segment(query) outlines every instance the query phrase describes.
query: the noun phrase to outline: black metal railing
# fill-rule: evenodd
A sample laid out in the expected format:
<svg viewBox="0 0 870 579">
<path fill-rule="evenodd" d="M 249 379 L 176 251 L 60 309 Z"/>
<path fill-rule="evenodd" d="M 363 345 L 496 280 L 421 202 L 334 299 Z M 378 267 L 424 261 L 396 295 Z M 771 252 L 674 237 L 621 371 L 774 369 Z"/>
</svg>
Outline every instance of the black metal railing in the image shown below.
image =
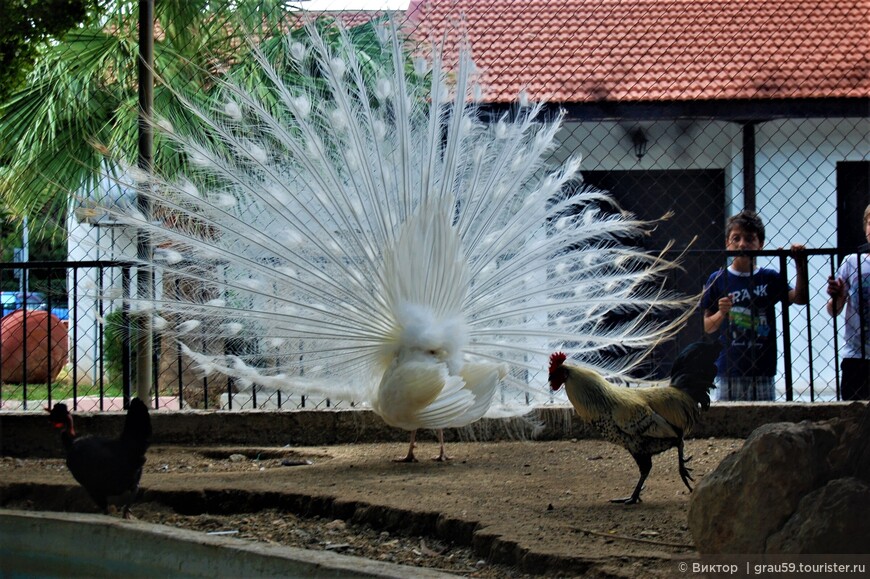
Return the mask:
<svg viewBox="0 0 870 579">
<path fill-rule="evenodd" d="M 808 303 L 804 305 L 789 305 L 784 298 L 781 303 L 781 322 L 779 326 L 782 345 L 779 355 L 782 361 L 782 379 L 784 386 L 784 400 L 791 401 L 798 397 L 815 401 L 817 394 L 816 383 L 818 378 L 817 367 L 819 356 L 826 350 L 833 354 L 825 359 L 828 363 L 821 365 L 832 370 L 835 400 L 840 400 L 840 374 L 838 362 L 841 358 L 840 335 L 840 317 L 828 315 L 825 309 L 828 299 L 826 291 L 828 278 L 834 278 L 844 251 L 834 248 L 808 249 L 803 251 L 808 263 Z M 708 250 L 688 251 L 689 255 L 711 256 L 725 268 L 731 256 L 749 255 L 755 258 L 758 266 L 766 257 L 771 262 L 768 266 L 777 270 L 784 282 L 791 286 L 795 284 L 794 276 L 788 273 L 796 268 L 788 262 L 795 257 L 789 249 L 742 251 L 712 251 Z M 806 371 L 802 373 L 807 381 L 807 388 L 800 392 L 795 392 L 795 342 L 798 337 L 805 350 L 801 353 L 806 361 Z M 831 328 L 831 340 L 816 344 L 815 330 L 826 326 Z M 795 335 L 796 323 L 800 319 L 803 330 L 799 337 Z M 794 312 L 793 308 L 799 308 L 798 313 Z"/>
<path fill-rule="evenodd" d="M 130 282 L 136 271 L 131 263 L 118 261 L 0 263 L 0 280 L 5 300 L 13 293 L 21 299 L 3 304 L 4 323 L 0 324 L 0 349 L 3 363 L 0 387 L 0 409 L 33 410 L 62 399 L 78 410 L 87 401 L 86 409 L 99 411 L 126 407 L 133 391 L 132 316 L 129 310 Z M 844 252 L 833 248 L 807 249 L 809 304 L 780 307 L 777 385 L 780 401 L 840 400 L 841 319 L 825 312 L 827 278 L 834 276 Z M 158 332 L 154 337 L 153 407 L 160 408 L 219 408 L 229 410 L 251 407 L 292 408 L 320 408 L 342 406 L 341 401 L 296 396 L 291 392 L 267 392 L 254 387 L 237 400 L 240 393 L 232 379 L 199 375 L 176 342 L 164 342 Z M 34 358 L 35 345 L 11 335 L 12 321 L 6 322 L 13 307 L 17 310 L 44 310 L 52 313 L 64 326 L 47 324 L 44 332 L 48 345 L 57 341 L 56 331 L 68 332 L 67 362 L 59 378 L 55 358 Z M 689 295 L 700 295 L 704 281 L 716 268 L 726 265 L 735 252 L 704 250 L 682 251 L 683 272 L 669 281 L 674 288 Z M 675 350 L 703 335 L 700 310 L 666 351 L 652 357 L 665 374 Z M 760 265 L 777 269 L 789 285 L 794 285 L 794 269 L 788 249 L 750 252 Z M 27 379 L 36 363 L 46 363 L 49 379 L 35 383 Z M 25 337 L 34 331 L 35 317 L 21 316 L 18 331 Z M 23 380 L 7 380 L 14 370 Z M 12 353 L 15 348 L 22 349 L 17 359 Z M 108 284 L 121 290 L 111 291 Z"/>
</svg>

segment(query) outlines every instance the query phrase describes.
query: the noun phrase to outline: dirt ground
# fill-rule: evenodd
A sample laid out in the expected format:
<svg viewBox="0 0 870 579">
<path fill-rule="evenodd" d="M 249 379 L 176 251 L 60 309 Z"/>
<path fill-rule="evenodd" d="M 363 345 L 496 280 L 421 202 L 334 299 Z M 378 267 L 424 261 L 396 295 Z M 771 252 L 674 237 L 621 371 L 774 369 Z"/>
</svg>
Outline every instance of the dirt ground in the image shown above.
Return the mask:
<svg viewBox="0 0 870 579">
<path fill-rule="evenodd" d="M 407 450 L 402 444 L 360 444 L 344 446 L 264 448 L 232 448 L 154 447 L 150 449 L 142 481 L 143 495 L 133 511 L 137 519 L 248 539 L 338 552 L 409 565 L 430 567 L 470 577 L 530 577 L 534 575 L 660 577 L 676 575 L 678 563 L 696 556 L 686 521 L 690 495 L 677 474 L 675 450 L 657 456 L 639 505 L 612 504 L 607 499 L 629 495 L 637 479 L 637 467 L 624 449 L 599 440 L 536 442 L 460 443 L 447 445 L 452 461 L 440 463 L 427 460 L 438 452 L 435 442 L 424 438 L 416 450 L 421 462 L 411 464 L 391 462 Z M 0 507 L 91 512 L 96 510 L 69 474 L 62 459 L 21 459 L 0 457 Z M 696 481 L 712 471 L 725 456 L 741 447 L 742 439 L 700 439 L 686 441 Z"/>
</svg>

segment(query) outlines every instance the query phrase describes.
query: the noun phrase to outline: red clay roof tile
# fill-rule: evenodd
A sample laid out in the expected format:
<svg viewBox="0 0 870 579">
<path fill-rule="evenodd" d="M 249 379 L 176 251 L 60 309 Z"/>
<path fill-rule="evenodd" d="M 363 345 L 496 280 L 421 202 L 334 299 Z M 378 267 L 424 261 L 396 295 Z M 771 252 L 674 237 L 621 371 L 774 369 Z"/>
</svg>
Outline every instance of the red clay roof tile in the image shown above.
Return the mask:
<svg viewBox="0 0 870 579">
<path fill-rule="evenodd" d="M 543 98 L 556 102 L 629 101 L 840 97 L 870 97 L 870 0 L 489 0 L 413 0 L 406 14 L 414 37 L 422 42 L 445 35 L 454 43 L 466 29 L 483 79 L 485 102 L 511 102 L 524 87 L 532 99 Z"/>
</svg>

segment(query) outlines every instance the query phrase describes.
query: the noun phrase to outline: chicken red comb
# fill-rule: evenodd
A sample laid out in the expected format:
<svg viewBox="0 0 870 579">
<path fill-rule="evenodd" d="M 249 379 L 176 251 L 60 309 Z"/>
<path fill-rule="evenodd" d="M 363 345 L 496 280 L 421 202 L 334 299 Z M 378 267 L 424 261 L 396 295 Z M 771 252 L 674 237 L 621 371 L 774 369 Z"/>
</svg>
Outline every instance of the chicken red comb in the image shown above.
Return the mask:
<svg viewBox="0 0 870 579">
<path fill-rule="evenodd" d="M 566 361 L 567 357 L 563 352 L 554 352 L 550 357 L 550 361 L 549 372 L 551 373 L 560 367 Z"/>
</svg>

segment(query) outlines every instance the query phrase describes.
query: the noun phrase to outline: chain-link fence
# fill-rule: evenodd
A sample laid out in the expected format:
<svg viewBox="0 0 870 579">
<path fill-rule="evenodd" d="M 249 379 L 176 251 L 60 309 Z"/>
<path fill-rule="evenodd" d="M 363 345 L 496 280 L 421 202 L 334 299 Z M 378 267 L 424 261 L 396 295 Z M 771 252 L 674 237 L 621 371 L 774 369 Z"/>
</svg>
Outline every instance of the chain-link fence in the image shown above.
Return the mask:
<svg viewBox="0 0 870 579">
<path fill-rule="evenodd" d="M 303 3 L 313 17 L 328 21 L 337 18 L 356 31 L 361 52 L 371 23 L 391 16 L 401 22 L 412 53 L 441 40 L 469 39 L 483 88 L 482 109 L 496 117 L 509 111 L 516 99 L 547 100 L 549 117 L 564 113 L 554 164 L 581 154 L 583 180 L 610 192 L 622 208 L 650 221 L 668 216 L 643 243 L 646 250 L 680 255 L 683 268 L 668 281 L 677 291 L 698 296 L 710 276 L 726 267 L 735 254 L 726 252 L 726 218 L 745 208 L 756 210 L 766 225 L 766 237 L 756 265 L 778 271 L 793 288 L 798 281 L 791 244 L 808 247 L 808 305 L 786 307 L 778 303 L 774 321 L 752 311 L 748 323 L 756 333 L 773 329 L 777 335 L 776 400 L 839 400 L 843 318 L 828 315 L 826 287 L 844 256 L 865 244 L 861 215 L 870 201 L 870 79 L 870 1 L 658 2 L 651 0 L 500 1 L 492 2 L 422 0 L 393 10 L 328 12 L 341 2 Z M 11 207 L 22 199 L 56 222 L 68 235 L 68 263 L 0 265 L 4 310 L 49 311 L 59 323 L 19 315 L 18 328 L 7 315 L 0 330 L 3 358 L 2 408 L 37 408 L 47 400 L 74 399 L 76 408 L 110 409 L 130 395 L 135 359 L 123 297 L 137 271 L 117 264 L 136 255 L 137 234 L 94 208 L 99 204 L 135 203 L 136 193 L 113 184 L 105 154 L 135 166 L 139 133 L 137 117 L 139 2 L 108 2 L 101 13 L 42 50 L 27 83 L 6 102 L 0 132 L 4 154 L 4 198 Z M 246 75 L 256 84 L 257 70 L 248 42 L 261 45 L 267 54 L 298 27 L 299 15 L 287 2 L 157 2 L 154 28 L 154 116 L 193 124 L 177 95 L 208 105 L 216 90 L 208 75 Z M 245 387 L 219 375 L 202 376 L 174 342 L 154 334 L 154 394 L 158 407 L 237 408 L 261 407 L 304 408 L 352 404 Z M 703 311 L 698 310 L 674 343 L 657 349 L 650 368 L 666 369 L 680 347 L 703 336 Z M 153 145 L 153 164 L 169 172 L 186 161 L 158 138 Z M 226 353 L 255 351 L 257 345 L 239 340 L 226 342 Z M 158 278 L 161 292 L 182 291 L 173 280 Z M 35 327 L 41 331 L 16 347 L 14 332 L 29 336 Z M 60 353 L 34 342 L 54 343 L 61 334 Z M 49 379 L 30 372 L 47 363 Z"/>
</svg>

